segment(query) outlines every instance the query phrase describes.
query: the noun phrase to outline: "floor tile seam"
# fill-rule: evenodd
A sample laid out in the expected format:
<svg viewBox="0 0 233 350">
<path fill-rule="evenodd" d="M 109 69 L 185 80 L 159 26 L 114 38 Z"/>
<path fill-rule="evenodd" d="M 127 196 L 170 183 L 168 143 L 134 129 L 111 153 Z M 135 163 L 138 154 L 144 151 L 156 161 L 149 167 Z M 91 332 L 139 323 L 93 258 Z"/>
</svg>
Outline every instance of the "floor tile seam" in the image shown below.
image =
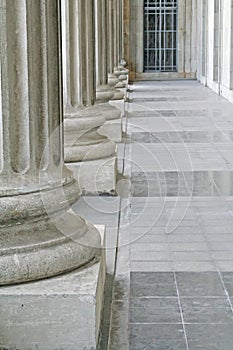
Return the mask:
<svg viewBox="0 0 233 350">
<path fill-rule="evenodd" d="M 222 286 L 223 286 L 226 297 L 232 312 L 233 314 L 233 304 L 231 300 L 231 297 L 228 292 L 226 286 L 224 282 L 224 280 L 222 276 L 222 274 L 219 268 L 217 268 L 217 271 L 219 275 L 220 281 L 221 279 Z"/>
<path fill-rule="evenodd" d="M 176 244 L 180 244 L 179 242 L 177 243 L 157 243 L 161 245 L 163 244 L 165 245 L 169 245 L 168 249 L 165 250 L 165 252 L 172 254 L 173 253 L 180 253 L 189 252 L 190 254 L 196 252 L 211 252 L 215 251 L 216 252 L 218 250 L 211 249 L 211 250 L 206 247 L 204 250 L 204 248 L 201 250 L 195 250 L 185 249 L 185 247 L 181 250 L 172 248 L 172 245 Z M 131 248 L 131 251 L 135 253 L 139 252 L 141 253 L 145 252 L 149 252 L 154 253 L 152 252 L 159 253 L 164 252 L 164 250 L 164 249 L 155 250 L 151 248 L 149 251 L 149 249 Z M 197 244 L 201 244 L 205 242 L 196 243 L 198 242 L 191 242 L 189 243 L 183 243 L 186 244 L 190 244 L 191 246 L 195 243 Z M 150 243 L 137 243 L 141 245 L 146 244 L 152 244 Z M 231 252 L 233 249 L 232 247 L 232 250 L 227 250 L 227 252 Z M 213 256 L 212 258 L 214 259 Z M 166 262 L 166 259 L 165 260 Z"/>
<path fill-rule="evenodd" d="M 182 323 L 180 322 L 134 322 L 130 321 L 129 324 L 132 325 L 178 325 L 182 326 Z"/>
<path fill-rule="evenodd" d="M 209 175 L 209 177 L 210 177 L 212 182 L 217 190 L 218 194 L 219 192 L 219 197 L 223 197 L 224 195 L 221 191 L 217 185 L 215 179 L 214 181 L 214 177 L 211 175 L 211 171 L 208 171 Z M 224 170 L 223 171 L 219 171 L 219 172 L 223 172 Z M 231 172 L 230 169 L 229 172 Z"/>
<path fill-rule="evenodd" d="M 178 325 L 182 326 L 183 324 L 180 322 L 134 322 L 130 321 L 129 324 L 132 325 Z M 232 327 L 232 323 L 230 322 L 221 322 L 217 323 L 209 322 L 187 322 L 183 323 L 187 326 L 192 325 L 212 325 L 214 326 L 225 325 L 229 326 L 230 324 Z"/>
<path fill-rule="evenodd" d="M 177 294 L 179 307 L 180 315 L 182 323 L 182 325 L 184 333 L 185 341 L 187 350 L 189 350 L 189 346 L 188 339 L 186 331 L 184 318 L 183 311 L 181 303 L 179 290 L 178 287 L 178 283 L 177 281 L 175 269 L 173 269 L 173 273 L 175 285 Z"/>
<path fill-rule="evenodd" d="M 172 252 L 160 250 L 155 250 L 156 254 L 161 255 L 161 253 L 168 254 L 170 253 L 169 257 L 174 260 L 176 259 L 181 260 L 187 261 L 192 260 L 192 256 L 194 256 L 201 261 L 208 261 L 214 258 L 209 254 L 208 256 L 208 252 L 204 250 L 192 251 L 194 250 L 181 250 L 183 251 L 175 250 L 170 251 Z M 137 249 L 135 250 L 131 250 L 132 254 L 132 255 L 139 254 L 151 254 L 155 251 L 151 250 L 147 249 L 148 250 L 141 250 Z M 233 257 L 228 259 L 225 259 L 221 257 L 216 259 L 218 260 L 224 260 L 228 261 L 229 260 L 233 260 Z M 154 259 L 153 257 L 148 257 L 149 260 L 157 260 L 155 255 Z M 154 242 L 148 242 L 148 244 L 154 244 Z M 227 253 L 224 250 L 220 252 L 223 253 Z M 158 242 L 158 244 L 163 244 L 163 242 Z M 144 258 L 142 259 L 136 259 L 139 260 L 144 260 Z M 167 257 L 162 260 L 167 260 Z M 229 253 L 233 251 L 227 251 Z M 181 242 L 177 242 L 177 244 L 180 243 Z M 191 256 L 189 258 L 188 254 L 189 255 Z M 216 255 L 216 251 L 214 251 L 215 253 Z M 182 258 L 182 254 L 184 255 Z M 232 243 L 232 240 L 231 242 L 228 243 Z M 202 243 L 204 242 L 199 242 Z"/>
<path fill-rule="evenodd" d="M 180 299 L 191 299 L 195 300 L 202 299 L 219 300 L 224 301 L 222 300 L 226 300 L 226 296 L 219 295 L 215 296 L 211 295 L 204 295 L 194 296 L 184 295 L 180 295 Z"/>
<path fill-rule="evenodd" d="M 221 281 L 222 285 L 223 286 L 226 297 L 229 304 L 232 312 L 233 312 L 233 305 L 231 301 L 228 293 L 225 286 L 222 276 L 217 264 L 218 264 L 218 261 L 215 259 L 214 254 L 214 250 L 212 248 L 210 243 L 211 243 L 206 236 L 206 232 L 203 232 L 203 235 L 205 239 L 205 244 L 206 242 L 207 247 L 209 247 L 209 251 L 212 259 L 212 262 L 217 271 Z M 202 225 L 202 221 L 200 216 L 198 216 L 198 220 L 200 224 L 201 225 Z"/>
<path fill-rule="evenodd" d="M 196 261 L 196 259 L 190 260 L 144 260 L 137 260 L 131 259 L 131 261 L 134 265 L 135 263 L 140 264 L 138 263 L 147 264 L 157 265 L 162 264 L 169 264 L 171 265 L 171 269 L 175 270 L 179 272 L 184 272 L 187 270 L 177 270 L 180 268 L 176 266 L 179 266 L 185 264 L 185 263 L 190 266 L 190 264 L 195 264 L 200 266 L 202 264 L 208 264 L 210 265 L 217 271 L 218 266 L 215 266 L 212 262 L 212 260 L 204 260 Z M 193 267 L 193 269 L 190 269 L 186 272 L 204 272 L 197 270 L 197 267 Z M 229 260 L 218 260 L 218 265 L 222 262 L 230 263 L 229 262 Z M 188 268 L 188 266 L 185 267 Z"/>
<path fill-rule="evenodd" d="M 133 251 L 132 254 L 132 261 L 146 261 L 150 262 L 155 261 L 159 261 L 163 262 L 175 260 L 178 262 L 183 262 L 181 261 L 188 262 L 192 262 L 195 260 L 198 262 L 207 262 L 212 260 L 213 259 L 211 256 L 207 257 L 200 257 L 200 258 L 196 256 L 195 255 L 196 252 L 190 251 L 186 254 L 190 253 L 191 257 L 181 257 L 175 255 L 186 253 L 186 251 L 172 251 L 172 254 L 168 255 L 170 253 L 166 251 L 154 251 L 161 256 L 163 252 L 165 257 L 167 253 L 167 257 L 156 259 L 158 258 L 148 257 L 146 260 L 144 257 L 140 258 L 135 257 L 134 255 L 137 254 L 143 254 L 145 255 L 151 253 L 150 251 Z M 233 259 L 228 259 L 218 258 L 217 261 L 233 261 Z M 200 253 L 207 252 L 205 251 L 197 252 Z"/>
<path fill-rule="evenodd" d="M 228 207 L 229 212 L 231 215 L 232 218 L 233 216 L 233 207 L 230 205 L 233 204 L 233 196 L 222 196 L 223 199 L 225 204 L 226 204 L 227 209 Z"/>
<path fill-rule="evenodd" d="M 164 295 L 160 296 L 132 296 L 131 294 L 131 299 L 156 299 L 154 300 L 161 299 L 169 299 L 178 300 L 178 297 L 176 296 L 162 296 Z"/>
<path fill-rule="evenodd" d="M 216 270 L 217 272 L 218 268 L 217 263 L 215 259 L 211 245 L 211 242 L 209 241 L 207 235 L 206 237 L 206 233 L 203 228 L 203 221 L 202 216 L 198 215 L 197 216 L 197 220 L 199 224 L 199 225 L 202 229 L 204 240 L 205 243 L 208 249 L 207 251 L 208 251 L 211 257 L 211 260 L 210 260 L 213 265 L 213 266 Z M 198 209 L 198 206 L 197 207 Z"/>
</svg>

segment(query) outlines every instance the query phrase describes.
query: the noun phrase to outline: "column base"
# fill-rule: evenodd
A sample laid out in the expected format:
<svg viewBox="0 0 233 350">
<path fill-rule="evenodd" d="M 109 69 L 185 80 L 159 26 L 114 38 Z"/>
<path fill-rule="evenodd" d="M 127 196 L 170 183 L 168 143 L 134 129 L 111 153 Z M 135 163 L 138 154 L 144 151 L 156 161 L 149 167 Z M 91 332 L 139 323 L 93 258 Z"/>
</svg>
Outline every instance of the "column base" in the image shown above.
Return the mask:
<svg viewBox="0 0 233 350">
<path fill-rule="evenodd" d="M 93 111 L 96 111 L 96 113 L 104 117 L 106 121 L 107 121 L 119 119 L 121 118 L 121 113 L 118 108 L 115 107 L 108 102 L 109 103 L 101 103 L 97 104 L 93 107 Z"/>
<path fill-rule="evenodd" d="M 125 114 L 125 102 L 122 98 L 122 100 L 114 100 L 110 101 L 110 104 L 114 106 L 120 110 L 122 114 L 123 117 Z"/>
<path fill-rule="evenodd" d="M 26 284 L 0 288 L 0 307 L 1 311 L 0 326 L 0 349 L 8 350 L 19 349 L 68 350 L 96 350 L 99 336 L 101 316 L 104 294 L 105 272 L 105 249 L 102 249 L 102 254 L 100 259 L 93 265 L 81 270 L 77 270 L 59 277 L 49 279 L 37 282 L 31 282 Z M 104 237 L 105 231 L 104 226 L 96 226 L 102 237 L 102 246 L 105 245 Z"/>
<path fill-rule="evenodd" d="M 96 101 L 99 103 L 104 103 L 109 101 L 114 95 L 114 88 L 109 85 L 101 85 L 96 87 Z"/>
<path fill-rule="evenodd" d="M 48 278 L 65 273 L 80 268 L 89 263 L 99 256 L 100 244 L 100 238 L 97 230 L 78 215 L 74 214 L 70 209 L 71 205 L 76 202 L 79 196 L 80 190 L 72 176 L 72 181 L 63 186 L 56 186 L 50 189 L 38 191 L 34 193 L 20 194 L 16 196 L 0 197 L 0 206 L 5 209 L 0 212 L 0 285 L 11 285 Z M 48 182 L 50 178 L 48 175 Z"/>
<path fill-rule="evenodd" d="M 113 97 L 112 100 L 120 100 L 124 99 L 124 95 L 125 96 L 123 92 L 117 89 L 116 89 Z"/>
<path fill-rule="evenodd" d="M 99 133 L 107 137 L 111 140 L 118 143 L 122 141 L 122 119 L 120 116 L 120 118 L 116 120 L 112 120 L 106 121 L 104 125 L 99 129 Z"/>
<path fill-rule="evenodd" d="M 121 89 L 122 89 L 126 88 L 127 84 L 127 81 L 125 80 L 121 81 L 116 85 L 116 88 Z"/>
<path fill-rule="evenodd" d="M 117 167 L 117 156 L 116 155 L 112 156 L 96 160 L 87 161 L 80 163 L 81 162 L 71 163 L 66 163 L 66 165 L 69 169 L 73 171 L 74 178 L 78 179 L 79 185 L 83 195 L 88 194 L 107 194 L 111 195 L 115 194 L 116 189 Z"/>
<path fill-rule="evenodd" d="M 113 156 L 115 153 L 116 147 L 115 143 L 104 136 L 98 133 L 99 128 L 104 124 L 106 120 L 106 116 L 101 112 L 101 108 L 97 105 L 87 109 L 86 116 L 78 117 L 78 114 L 73 116 L 69 118 L 65 118 L 64 123 L 64 130 L 65 140 L 64 144 L 65 154 L 65 162 L 69 164 L 83 161 L 87 161 L 101 159 Z M 118 116 L 120 111 L 113 109 Z M 111 105 L 109 108 L 111 109 Z"/>
<path fill-rule="evenodd" d="M 119 80 L 114 73 L 109 73 L 108 76 L 108 85 L 111 87 L 115 87 L 116 85 L 119 81 Z"/>
</svg>

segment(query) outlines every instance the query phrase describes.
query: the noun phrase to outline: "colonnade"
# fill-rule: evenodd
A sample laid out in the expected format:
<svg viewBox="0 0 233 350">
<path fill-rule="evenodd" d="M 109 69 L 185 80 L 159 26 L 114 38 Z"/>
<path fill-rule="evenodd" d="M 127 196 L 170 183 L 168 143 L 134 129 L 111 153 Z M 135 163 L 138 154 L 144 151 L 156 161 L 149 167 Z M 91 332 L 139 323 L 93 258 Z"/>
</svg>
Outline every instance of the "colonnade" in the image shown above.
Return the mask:
<svg viewBox="0 0 233 350">
<path fill-rule="evenodd" d="M 0 58 L 1 62 L 0 99 L 0 285 L 8 285 L 41 279 L 60 274 L 82 266 L 99 256 L 100 238 L 97 230 L 77 215 L 70 212 L 70 205 L 79 199 L 80 193 L 79 185 L 68 167 L 73 163 L 80 164 L 116 156 L 116 144 L 106 136 L 99 132 L 101 126 L 108 120 L 121 118 L 121 111 L 109 103 L 110 99 L 124 98 L 124 93 L 116 88 L 117 84 L 125 86 L 127 72 L 121 64 L 123 58 L 122 45 L 122 0 L 0 0 Z"/>
</svg>

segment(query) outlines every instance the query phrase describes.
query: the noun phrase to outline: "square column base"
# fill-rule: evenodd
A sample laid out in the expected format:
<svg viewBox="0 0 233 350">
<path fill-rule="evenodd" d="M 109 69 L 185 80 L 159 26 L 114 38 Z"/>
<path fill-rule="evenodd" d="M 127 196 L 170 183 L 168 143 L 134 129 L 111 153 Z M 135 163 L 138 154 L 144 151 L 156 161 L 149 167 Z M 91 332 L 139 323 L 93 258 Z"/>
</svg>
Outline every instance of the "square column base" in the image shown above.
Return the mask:
<svg viewBox="0 0 233 350">
<path fill-rule="evenodd" d="M 0 292 L 0 308 L 1 312 L 0 325 L 0 349 L 9 350 L 78 350 L 96 350 L 100 328 L 101 315 L 104 295 L 105 273 L 105 249 L 103 249 L 101 259 L 93 265 L 56 277 L 34 282 L 6 287 L 1 287 Z M 105 226 L 96 226 L 100 232 L 104 243 Z"/>
<path fill-rule="evenodd" d="M 122 116 L 121 118 L 113 120 L 107 120 L 104 124 L 98 131 L 101 134 L 108 137 L 108 139 L 112 140 L 112 141 L 120 143 L 122 140 Z"/>
<path fill-rule="evenodd" d="M 102 159 L 86 161 L 74 163 L 66 163 L 66 165 L 73 173 L 74 178 L 78 181 L 82 194 L 115 194 L 116 189 L 117 171 L 117 155 L 109 157 Z"/>
<path fill-rule="evenodd" d="M 122 116 L 126 115 L 125 114 L 125 103 L 124 99 L 120 99 L 122 100 L 113 100 L 109 101 L 109 103 L 117 108 L 122 112 Z"/>
</svg>

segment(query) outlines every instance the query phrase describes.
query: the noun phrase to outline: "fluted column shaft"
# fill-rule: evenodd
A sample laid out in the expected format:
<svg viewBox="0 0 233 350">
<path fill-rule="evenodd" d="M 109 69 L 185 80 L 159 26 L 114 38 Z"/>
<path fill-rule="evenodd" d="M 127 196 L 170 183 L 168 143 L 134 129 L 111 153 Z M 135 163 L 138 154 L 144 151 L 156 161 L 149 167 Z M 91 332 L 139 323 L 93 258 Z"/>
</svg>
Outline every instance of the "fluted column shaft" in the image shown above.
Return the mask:
<svg viewBox="0 0 233 350">
<path fill-rule="evenodd" d="M 17 194 L 21 191 L 28 192 L 47 186 L 47 179 L 38 178 L 39 169 L 45 170 L 52 167 L 60 169 L 63 164 L 62 137 L 61 89 L 59 63 L 59 37 L 57 19 L 53 14 L 58 12 L 58 7 L 56 1 L 52 1 L 45 5 L 43 1 L 7 0 L 1 0 L 1 58 L 2 74 L 1 79 L 0 150 L 1 159 L 0 166 L 0 196 L 13 194 Z M 48 148 L 49 139 L 53 134 L 53 142 Z M 49 26 L 44 19 L 49 18 L 51 22 Z"/>
<path fill-rule="evenodd" d="M 99 128 L 105 123 L 106 117 L 95 107 L 96 97 L 96 69 L 95 46 L 95 5 L 94 0 L 64 0 L 68 5 L 63 4 L 63 10 L 68 12 L 68 22 L 63 25 L 63 37 L 67 37 L 67 32 L 69 40 L 63 47 L 63 56 L 65 56 L 66 67 L 65 69 L 66 75 L 62 75 L 67 85 L 65 92 L 69 94 L 65 98 L 67 101 L 65 112 L 65 161 L 68 163 L 73 163 L 85 160 L 87 161 L 112 156 L 115 152 L 116 145 L 98 132 Z M 104 75 L 103 66 L 102 68 L 101 75 L 97 76 L 99 81 L 103 79 Z M 63 14 L 64 19 L 67 16 Z M 100 0 L 98 6 L 100 6 Z M 98 56 L 104 58 L 100 55 Z"/>
<path fill-rule="evenodd" d="M 107 31 L 108 27 L 107 26 L 107 0 L 94 0 L 95 4 L 95 36 L 96 58 L 96 101 L 100 103 L 107 102 L 114 96 L 114 89 L 108 85 L 108 57 L 107 46 L 108 42 Z"/>
<path fill-rule="evenodd" d="M 90 238 L 87 226 L 81 218 L 68 214 L 70 227 L 67 227 L 65 218 L 70 204 L 77 200 L 79 194 L 79 190 L 70 171 L 64 166 L 63 153 L 63 131 L 62 126 L 63 116 L 60 45 L 60 1 L 54 0 L 0 0 L 0 60 L 1 64 L 0 109 L 0 284 L 9 284 L 22 282 L 53 276 L 72 269 L 84 264 L 95 256 L 96 249 L 88 246 L 82 247 L 75 240 L 82 237 L 82 242 L 88 244 Z M 97 243 L 99 238 L 93 229 L 93 240 Z M 86 231 L 88 238 L 84 238 Z M 71 224 L 73 219 L 76 225 Z"/>
<path fill-rule="evenodd" d="M 116 29 L 117 21 L 117 13 L 118 13 L 115 0 L 108 0 L 108 31 L 109 35 L 108 40 L 108 64 L 109 72 L 108 76 L 109 80 L 108 80 L 110 85 L 116 87 L 119 82 L 118 78 L 115 74 L 115 69 L 119 62 L 117 62 L 118 58 L 118 52 L 116 48 L 118 44 L 117 44 L 119 40 L 119 33 L 117 33 L 117 27 Z M 122 100 L 124 97 L 124 93 L 118 90 L 116 90 L 114 95 L 113 100 Z"/>
<path fill-rule="evenodd" d="M 106 0 L 95 0 L 95 32 L 96 54 L 96 82 L 97 86 L 102 85 L 107 85 L 108 81 L 108 67 L 107 44 L 107 4 Z"/>
<path fill-rule="evenodd" d="M 120 28 L 119 24 L 120 20 L 119 15 L 120 17 L 119 8 L 119 0 L 113 0 L 113 11 L 114 17 L 113 15 L 114 27 L 114 67 L 117 67 L 119 64 L 120 59 L 119 56 L 119 34 Z"/>
<path fill-rule="evenodd" d="M 114 48 L 115 54 L 115 68 L 114 72 L 120 81 L 117 87 L 126 87 L 127 85 L 127 80 L 128 70 L 123 67 L 126 63 L 123 56 L 123 45 L 124 41 L 123 34 L 123 0 L 114 0 L 115 2 L 115 18 L 114 16 L 116 32 Z"/>
<path fill-rule="evenodd" d="M 68 70 L 70 71 L 68 83 L 70 95 L 69 98 L 69 103 L 72 108 L 80 108 L 94 105 L 96 88 L 95 77 L 95 64 L 94 25 L 94 0 L 73 0 L 68 2 L 69 19 L 68 23 L 69 41 L 69 55 Z"/>
<path fill-rule="evenodd" d="M 124 59 L 124 0 L 119 0 L 119 6 L 120 16 L 120 20 L 119 43 L 119 52 L 120 60 Z"/>
<path fill-rule="evenodd" d="M 109 72 L 110 74 L 114 73 L 114 68 L 115 64 L 114 57 L 115 59 L 114 52 L 114 3 L 113 1 L 115 0 L 108 0 L 108 27 L 109 39 L 109 43 L 108 48 L 109 46 L 108 55 L 108 60 Z"/>
</svg>

